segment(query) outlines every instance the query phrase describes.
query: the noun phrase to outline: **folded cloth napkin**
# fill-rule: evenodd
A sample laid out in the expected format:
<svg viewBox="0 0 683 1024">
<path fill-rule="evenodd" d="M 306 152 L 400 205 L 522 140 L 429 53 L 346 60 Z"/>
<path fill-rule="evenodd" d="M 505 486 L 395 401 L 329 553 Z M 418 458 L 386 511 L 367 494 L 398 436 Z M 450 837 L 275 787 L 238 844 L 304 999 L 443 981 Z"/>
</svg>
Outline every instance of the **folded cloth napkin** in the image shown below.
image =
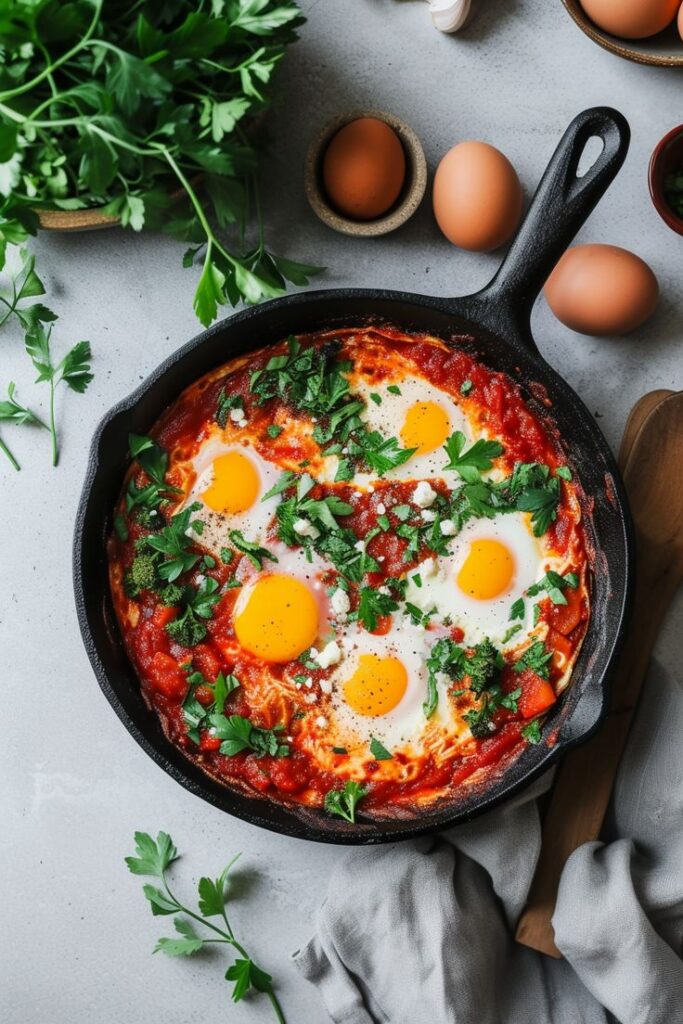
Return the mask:
<svg viewBox="0 0 683 1024">
<path fill-rule="evenodd" d="M 549 775 L 512 802 L 472 822 L 439 835 L 376 848 L 351 849 L 332 876 L 315 935 L 293 958 L 303 975 L 315 985 L 334 1024 L 581 1024 L 683 1024 L 683 685 L 653 665 L 620 771 L 602 842 L 587 843 L 571 856 L 564 870 L 553 925 L 564 961 L 554 960 L 515 944 L 513 932 L 531 882 L 540 847 L 540 822 L 536 799 L 552 783 Z"/>
</svg>

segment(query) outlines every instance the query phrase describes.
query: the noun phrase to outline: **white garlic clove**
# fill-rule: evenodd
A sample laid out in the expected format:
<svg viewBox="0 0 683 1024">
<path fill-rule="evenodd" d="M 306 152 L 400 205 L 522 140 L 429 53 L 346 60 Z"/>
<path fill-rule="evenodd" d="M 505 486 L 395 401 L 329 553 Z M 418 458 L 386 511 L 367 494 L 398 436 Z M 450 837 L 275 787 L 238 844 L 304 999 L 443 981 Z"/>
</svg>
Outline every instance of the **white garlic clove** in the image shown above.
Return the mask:
<svg viewBox="0 0 683 1024">
<path fill-rule="evenodd" d="M 430 0 L 430 11 L 433 23 L 438 30 L 447 33 L 454 33 L 463 27 L 468 18 L 471 8 L 471 0 Z"/>
</svg>

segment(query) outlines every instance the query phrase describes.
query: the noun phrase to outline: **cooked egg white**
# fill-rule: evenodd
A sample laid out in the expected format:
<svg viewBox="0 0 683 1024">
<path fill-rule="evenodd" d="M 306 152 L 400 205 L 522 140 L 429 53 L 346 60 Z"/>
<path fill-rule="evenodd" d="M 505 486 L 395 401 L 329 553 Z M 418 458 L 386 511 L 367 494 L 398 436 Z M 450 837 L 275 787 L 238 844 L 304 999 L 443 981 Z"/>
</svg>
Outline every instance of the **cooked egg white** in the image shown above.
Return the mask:
<svg viewBox="0 0 683 1024">
<path fill-rule="evenodd" d="M 226 444 L 219 433 L 215 434 L 203 444 L 192 461 L 195 479 L 183 505 L 199 502 L 201 506 L 192 516 L 193 520 L 200 520 L 204 525 L 200 543 L 217 555 L 222 547 L 229 546 L 229 531 L 238 529 L 248 541 L 262 543 L 275 513 L 279 497 L 263 498 L 277 481 L 282 471 L 280 467 L 263 459 L 252 447 L 245 444 Z"/>
<path fill-rule="evenodd" d="M 353 382 L 353 390 L 367 403 L 361 417 L 369 429 L 379 431 L 386 437 L 396 437 L 401 447 L 416 450 L 407 462 L 388 471 L 383 478 L 389 480 L 417 480 L 443 476 L 443 468 L 449 461 L 442 447 L 450 435 L 458 429 L 470 440 L 472 432 L 465 414 L 452 397 L 420 377 L 406 378 L 391 383 L 371 384 L 361 379 Z M 398 388 L 399 394 L 389 391 L 389 387 Z M 359 474 L 358 482 L 362 482 Z"/>
<path fill-rule="evenodd" d="M 499 647 L 511 626 L 510 611 L 513 604 L 529 587 L 543 576 L 549 564 L 539 541 L 533 534 L 528 515 L 523 513 L 500 514 L 496 519 L 469 521 L 451 544 L 451 554 L 435 560 L 426 560 L 409 573 L 406 599 L 425 612 L 436 609 L 435 622 L 449 618 L 452 625 L 462 627 L 467 643 L 477 643 L 487 636 Z M 531 630 L 532 602 L 527 601 L 525 619 L 519 621 L 523 627 L 510 642 L 513 647 Z"/>
</svg>

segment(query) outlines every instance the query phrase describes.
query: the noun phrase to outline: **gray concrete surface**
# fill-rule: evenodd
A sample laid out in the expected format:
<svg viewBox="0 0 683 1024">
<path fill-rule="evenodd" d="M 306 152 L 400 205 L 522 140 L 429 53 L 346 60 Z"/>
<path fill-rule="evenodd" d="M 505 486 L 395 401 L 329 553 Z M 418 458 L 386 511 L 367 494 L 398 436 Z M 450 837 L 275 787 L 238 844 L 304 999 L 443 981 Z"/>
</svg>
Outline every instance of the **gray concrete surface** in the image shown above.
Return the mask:
<svg viewBox="0 0 683 1024">
<path fill-rule="evenodd" d="M 17 475 L 0 461 L 0 650 L 2 654 L 0 882 L 0 1019 L 7 1024 L 139 1024 L 157 1019 L 173 1024 L 230 1020 L 238 1024 L 271 1019 L 265 1004 L 231 1006 L 218 957 L 179 961 L 150 956 L 156 937 L 168 930 L 164 920 L 150 917 L 139 883 L 123 866 L 135 829 L 169 830 L 186 856 L 178 867 L 178 888 L 187 891 L 201 872 L 218 872 L 231 855 L 242 850 L 243 884 L 233 911 L 234 926 L 276 978 L 290 1024 L 322 1024 L 326 1017 L 315 992 L 299 979 L 288 958 L 308 936 L 329 875 L 343 851 L 288 840 L 235 821 L 183 791 L 152 764 L 125 731 L 98 690 L 78 634 L 71 589 L 71 533 L 92 432 L 101 414 L 198 329 L 190 307 L 194 272 L 180 269 L 181 247 L 167 240 L 117 231 L 42 238 L 36 246 L 52 303 L 61 315 L 57 336 L 65 344 L 88 337 L 94 346 L 96 379 L 85 397 L 60 395 L 61 466 L 53 472 L 44 436 L 5 428 L 24 469 Z M 485 283 L 498 257 L 457 252 L 438 234 L 427 203 L 404 229 L 384 240 L 362 241 L 334 235 L 313 217 L 302 194 L 302 161 L 308 137 L 325 118 L 350 106 L 371 105 L 395 111 L 422 136 L 432 171 L 440 155 L 459 139 L 483 138 L 502 148 L 517 166 L 528 194 L 573 114 L 590 104 L 611 103 L 625 111 L 635 136 L 626 167 L 580 237 L 631 247 L 654 266 L 664 291 L 659 313 L 648 325 L 627 340 L 594 340 L 575 335 L 555 321 L 541 300 L 534 314 L 536 336 L 545 355 L 584 397 L 613 445 L 617 445 L 629 408 L 649 388 L 682 387 L 683 242 L 660 221 L 648 198 L 646 176 L 649 153 L 663 133 L 681 120 L 681 72 L 640 68 L 601 51 L 577 30 L 558 0 L 474 0 L 475 18 L 462 35 L 446 38 L 432 29 L 426 4 L 409 0 L 309 0 L 302 39 L 281 67 L 279 115 L 271 119 L 274 141 L 263 190 L 271 244 L 285 253 L 329 267 L 319 286 L 378 285 L 437 294 L 462 294 Z M 41 401 L 18 336 L 6 331 L 0 342 L 0 384 L 15 379 L 25 400 Z M 657 654 L 670 670 L 677 666 L 683 610 L 680 600 L 661 637 Z"/>
</svg>

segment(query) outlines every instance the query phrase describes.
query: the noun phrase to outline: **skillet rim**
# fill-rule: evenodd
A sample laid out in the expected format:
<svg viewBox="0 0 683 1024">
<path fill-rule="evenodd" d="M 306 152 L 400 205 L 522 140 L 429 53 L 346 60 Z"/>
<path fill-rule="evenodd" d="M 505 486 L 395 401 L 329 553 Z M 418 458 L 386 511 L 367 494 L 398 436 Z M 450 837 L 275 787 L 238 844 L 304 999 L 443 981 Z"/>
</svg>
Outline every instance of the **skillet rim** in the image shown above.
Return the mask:
<svg viewBox="0 0 683 1024">
<path fill-rule="evenodd" d="M 595 733 L 606 714 L 608 689 L 624 639 L 632 600 L 634 565 L 634 532 L 626 495 L 614 455 L 582 400 L 564 379 L 540 354 L 529 331 L 520 331 L 518 324 L 505 319 L 505 308 L 486 316 L 482 301 L 491 289 L 455 300 L 387 289 L 315 289 L 288 295 L 259 306 L 245 308 L 217 322 L 175 350 L 157 365 L 133 391 L 121 399 L 101 418 L 91 441 L 85 479 L 77 510 L 74 533 L 73 576 L 77 615 L 83 644 L 102 692 L 135 741 L 157 765 L 190 792 L 221 810 L 251 824 L 287 836 L 335 845 L 374 845 L 426 835 L 467 822 L 499 805 L 530 784 L 569 751 Z M 216 335 L 253 318 L 268 317 L 280 310 L 312 304 L 342 305 L 351 300 L 395 303 L 470 321 L 473 330 L 489 332 L 550 379 L 548 392 L 579 410 L 611 475 L 623 560 L 624 585 L 622 595 L 615 595 L 617 620 L 601 674 L 586 685 L 593 694 L 593 718 L 586 726 L 551 745 L 544 741 L 536 763 L 514 778 L 508 766 L 468 805 L 448 812 L 448 807 L 417 819 L 361 822 L 354 826 L 316 813 L 312 823 L 290 806 L 261 797 L 249 798 L 240 790 L 217 782 L 184 756 L 164 735 L 163 741 L 182 758 L 182 768 L 175 764 L 132 718 L 112 684 L 89 621 L 83 538 L 86 526 L 97 510 L 91 508 L 94 486 L 101 473 L 112 473 L 101 464 L 100 447 L 106 431 L 120 417 L 135 410 L 148 393 L 184 360 L 199 350 Z M 353 321 L 355 315 L 348 310 L 339 320 Z M 100 523 L 102 538 L 108 534 L 106 520 Z M 567 721 L 578 715 L 581 699 Z M 276 815 L 285 815 L 286 821 L 270 820 Z M 224 803 L 231 798 L 237 803 L 229 808 Z M 96 613 L 104 618 L 103 607 Z"/>
</svg>

